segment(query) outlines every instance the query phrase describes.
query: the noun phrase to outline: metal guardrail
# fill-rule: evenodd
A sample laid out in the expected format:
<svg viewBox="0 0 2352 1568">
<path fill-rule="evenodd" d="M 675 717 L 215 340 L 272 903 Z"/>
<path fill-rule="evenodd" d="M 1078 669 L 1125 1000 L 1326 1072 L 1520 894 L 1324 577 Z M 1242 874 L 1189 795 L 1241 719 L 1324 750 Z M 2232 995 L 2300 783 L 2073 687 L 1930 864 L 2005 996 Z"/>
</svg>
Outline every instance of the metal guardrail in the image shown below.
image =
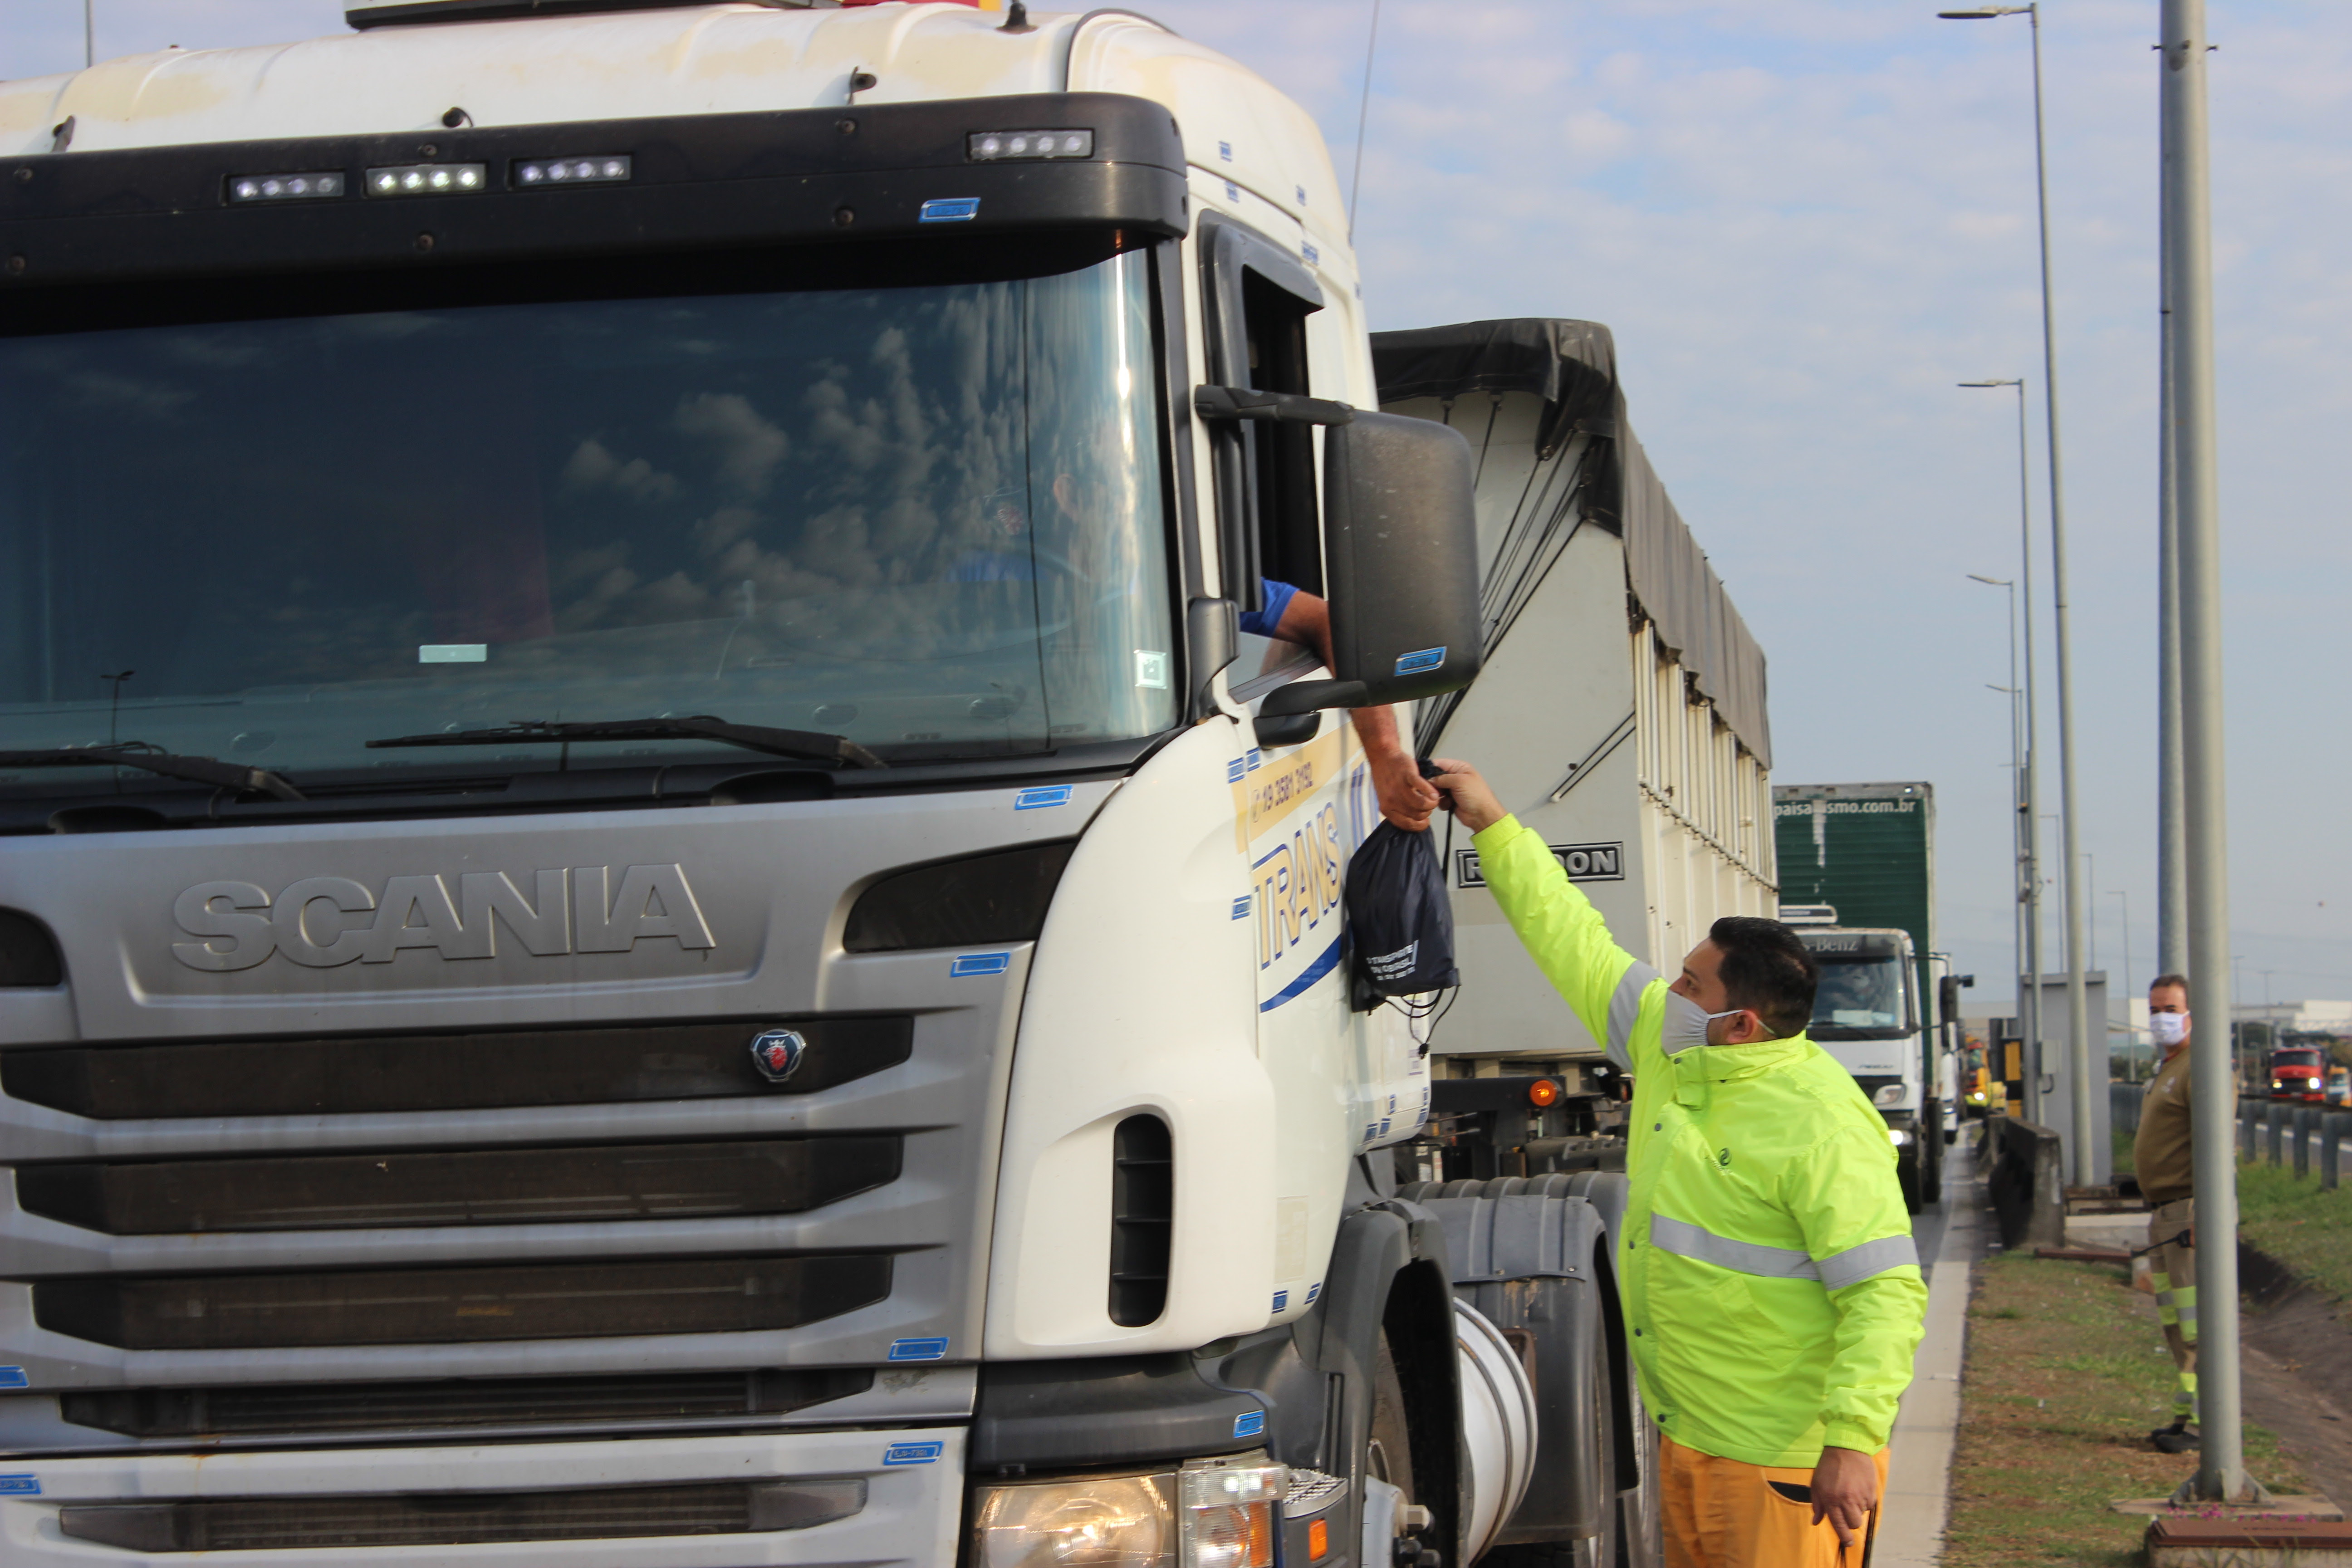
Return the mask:
<svg viewBox="0 0 2352 1568">
<path fill-rule="evenodd" d="M 2352 1140 L 2352 1110 L 2267 1100 L 2242 1101 L 2238 1108 L 2240 1159 L 2248 1163 L 2259 1162 L 2291 1169 L 2298 1179 L 2316 1173 L 2321 1191 L 2340 1185 L 2344 1142 Z"/>
</svg>

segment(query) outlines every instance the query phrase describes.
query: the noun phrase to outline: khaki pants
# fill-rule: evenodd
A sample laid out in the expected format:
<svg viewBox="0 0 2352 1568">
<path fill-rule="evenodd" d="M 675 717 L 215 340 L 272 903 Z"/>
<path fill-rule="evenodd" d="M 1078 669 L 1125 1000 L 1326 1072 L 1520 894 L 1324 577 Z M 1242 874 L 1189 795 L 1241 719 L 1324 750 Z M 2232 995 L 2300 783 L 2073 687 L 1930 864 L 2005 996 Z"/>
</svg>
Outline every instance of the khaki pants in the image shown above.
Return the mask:
<svg viewBox="0 0 2352 1568">
<path fill-rule="evenodd" d="M 1843 1547 L 1828 1521 L 1814 1524 L 1810 1499 L 1811 1469 L 1765 1467 L 1709 1456 L 1662 1437 L 1659 1461 L 1665 1568 L 1862 1568 L 1866 1534 L 1850 1548 Z M 1889 1456 L 1884 1448 L 1875 1457 L 1880 1493 L 1884 1497 Z"/>
<path fill-rule="evenodd" d="M 2148 1234 L 2151 1273 L 2164 1337 L 2177 1366 L 2178 1379 L 2173 1405 L 2175 1422 L 2195 1421 L 2198 1417 L 2196 1253 L 2189 1240 L 2194 1215 L 2193 1199 L 2180 1199 L 2160 1205 L 2152 1214 Z"/>
</svg>

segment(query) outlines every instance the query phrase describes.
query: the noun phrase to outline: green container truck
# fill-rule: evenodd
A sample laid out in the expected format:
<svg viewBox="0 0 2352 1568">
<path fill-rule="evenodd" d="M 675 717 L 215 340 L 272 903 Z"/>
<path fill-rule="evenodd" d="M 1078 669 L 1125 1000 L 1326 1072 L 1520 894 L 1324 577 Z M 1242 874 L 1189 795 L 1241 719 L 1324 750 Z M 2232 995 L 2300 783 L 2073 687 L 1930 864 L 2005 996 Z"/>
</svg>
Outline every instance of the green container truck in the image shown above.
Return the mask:
<svg viewBox="0 0 2352 1568">
<path fill-rule="evenodd" d="M 1888 1122 L 1906 1199 L 1915 1211 L 1938 1198 L 1946 1117 L 1941 1032 L 1936 1019 L 1944 963 L 1934 952 L 1930 931 L 1934 900 L 1932 786 L 1925 782 L 1822 785 L 1775 785 L 1773 794 L 1781 918 L 1792 925 L 1822 966 L 1810 1035 L 1850 1070 Z"/>
</svg>

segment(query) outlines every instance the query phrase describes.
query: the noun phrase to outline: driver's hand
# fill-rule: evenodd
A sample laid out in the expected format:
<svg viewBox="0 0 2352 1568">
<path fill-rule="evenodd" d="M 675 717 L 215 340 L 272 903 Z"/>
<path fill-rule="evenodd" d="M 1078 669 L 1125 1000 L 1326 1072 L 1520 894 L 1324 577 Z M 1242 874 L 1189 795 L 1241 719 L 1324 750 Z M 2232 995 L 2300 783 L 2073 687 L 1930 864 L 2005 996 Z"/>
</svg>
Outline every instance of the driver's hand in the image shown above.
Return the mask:
<svg viewBox="0 0 2352 1568">
<path fill-rule="evenodd" d="M 1369 756 L 1372 780 L 1383 818 L 1403 831 L 1425 832 L 1439 801 L 1438 787 L 1423 778 L 1413 759 L 1401 752 Z"/>
<path fill-rule="evenodd" d="M 1455 818 L 1475 834 L 1508 815 L 1495 794 L 1475 768 L 1466 762 L 1440 757 L 1432 759 L 1444 772 L 1431 783 L 1451 795 Z"/>
</svg>

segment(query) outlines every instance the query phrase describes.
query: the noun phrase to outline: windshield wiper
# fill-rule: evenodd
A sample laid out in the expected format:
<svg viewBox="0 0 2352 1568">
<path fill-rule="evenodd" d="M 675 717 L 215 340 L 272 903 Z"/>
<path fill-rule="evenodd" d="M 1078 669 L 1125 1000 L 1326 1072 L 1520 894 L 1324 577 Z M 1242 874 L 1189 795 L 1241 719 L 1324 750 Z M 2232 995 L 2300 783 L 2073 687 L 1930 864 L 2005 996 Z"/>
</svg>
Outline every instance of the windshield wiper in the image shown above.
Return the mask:
<svg viewBox="0 0 2352 1568">
<path fill-rule="evenodd" d="M 873 768 L 888 765 L 871 752 L 843 736 L 761 726 L 732 724 L 712 715 L 624 721 L 569 722 L 522 720 L 502 728 L 451 731 L 373 740 L 364 743 L 370 748 L 535 743 L 625 740 L 702 739 L 718 741 L 777 756 Z"/>
<path fill-rule="evenodd" d="M 171 753 L 136 742 L 101 746 L 48 748 L 40 750 L 0 752 L 0 768 L 58 766 L 125 766 L 164 776 L 266 794 L 280 800 L 301 801 L 309 798 L 281 776 L 264 769 L 249 768 L 203 756 Z"/>
</svg>

